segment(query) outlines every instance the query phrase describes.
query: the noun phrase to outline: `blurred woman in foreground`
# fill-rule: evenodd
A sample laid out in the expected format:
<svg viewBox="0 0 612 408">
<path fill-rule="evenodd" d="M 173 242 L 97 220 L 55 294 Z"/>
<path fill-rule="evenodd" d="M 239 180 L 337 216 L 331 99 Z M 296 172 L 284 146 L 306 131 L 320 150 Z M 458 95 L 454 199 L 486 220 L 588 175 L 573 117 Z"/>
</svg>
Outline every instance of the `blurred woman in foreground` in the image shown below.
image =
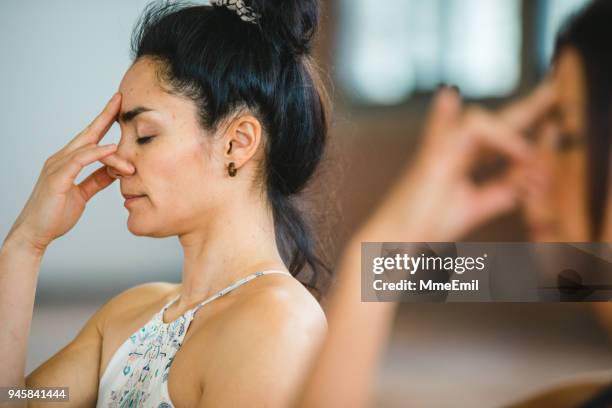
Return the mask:
<svg viewBox="0 0 612 408">
<path fill-rule="evenodd" d="M 611 205 L 609 198 L 609 161 L 612 126 L 612 52 L 609 48 L 609 40 L 612 36 L 612 3 L 600 0 L 591 4 L 572 20 L 558 37 L 551 78 L 527 98 L 495 114 L 476 108 L 463 109 L 459 96 L 452 89 L 442 89 L 435 97 L 424 135 L 424 142 L 417 160 L 401 176 L 395 186 L 375 212 L 362 226 L 347 246 L 338 268 L 338 283 L 333 289 L 328 310 L 329 334 L 304 388 L 300 402 L 302 407 L 358 407 L 367 405 L 370 385 L 390 330 L 397 303 L 361 303 L 360 242 L 424 242 L 457 240 L 471 229 L 495 216 L 524 204 L 525 217 L 532 239 L 542 241 L 612 241 Z M 592 407 L 612 405 L 604 388 L 612 379 L 612 373 L 607 379 L 577 382 L 563 385 L 515 406 L 528 407 L 575 407 L 592 398 Z M 513 164 L 504 177 L 481 186 L 474 185 L 468 174 L 476 156 L 484 149 L 494 150 L 507 156 Z M 536 136 L 535 149 L 527 145 L 524 135 L 533 132 Z M 603 316 L 609 316 L 609 305 L 602 303 L 597 308 Z"/>
</svg>

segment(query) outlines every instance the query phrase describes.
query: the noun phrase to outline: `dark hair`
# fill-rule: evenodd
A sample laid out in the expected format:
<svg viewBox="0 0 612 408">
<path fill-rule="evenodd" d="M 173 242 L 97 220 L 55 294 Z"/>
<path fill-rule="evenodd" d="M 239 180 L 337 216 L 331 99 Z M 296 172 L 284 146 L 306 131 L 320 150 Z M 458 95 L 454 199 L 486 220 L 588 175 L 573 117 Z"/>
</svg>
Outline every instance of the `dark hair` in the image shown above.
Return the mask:
<svg viewBox="0 0 612 408">
<path fill-rule="evenodd" d="M 332 271 L 316 253 L 316 246 L 308 224 L 293 200 L 305 187 L 321 161 L 326 143 L 328 127 L 327 96 L 315 70 L 310 54 L 319 19 L 319 1 L 313 0 L 246 0 L 245 4 L 260 16 L 256 23 L 243 21 L 237 13 L 225 7 L 172 2 L 153 2 L 148 5 L 134 30 L 132 38 L 132 57 L 135 63 L 141 57 L 150 57 L 159 62 L 158 76 L 168 92 L 190 97 L 197 106 L 201 123 L 205 129 L 214 130 L 226 119 L 245 108 L 260 120 L 265 134 L 264 141 L 265 155 L 260 172 L 263 186 L 272 209 L 277 244 L 284 261 L 294 277 L 310 267 L 310 278 L 301 282 L 319 296 Z"/>
<path fill-rule="evenodd" d="M 607 202 L 610 164 L 610 152 L 612 133 L 612 50 L 609 45 L 612 38 L 612 2 L 608 0 L 595 0 L 569 19 L 557 36 L 553 61 L 558 59 L 561 52 L 567 47 L 572 47 L 579 53 L 585 74 L 586 92 L 586 132 L 588 155 L 588 200 L 591 235 L 592 239 L 599 239 L 602 232 Z"/>
</svg>

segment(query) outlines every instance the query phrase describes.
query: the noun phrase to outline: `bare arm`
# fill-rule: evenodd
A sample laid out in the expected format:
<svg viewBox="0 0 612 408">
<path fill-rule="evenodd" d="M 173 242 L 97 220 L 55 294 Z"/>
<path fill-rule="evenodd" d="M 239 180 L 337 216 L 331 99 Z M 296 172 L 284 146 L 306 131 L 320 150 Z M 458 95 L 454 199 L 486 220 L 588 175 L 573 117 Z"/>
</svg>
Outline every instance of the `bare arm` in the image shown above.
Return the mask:
<svg viewBox="0 0 612 408">
<path fill-rule="evenodd" d="M 22 387 L 25 385 L 23 375 L 25 368 L 27 341 L 30 330 L 38 273 L 42 257 L 42 252 L 34 249 L 18 237 L 14 237 L 5 241 L 0 251 L 0 314 L 4 327 L 0 336 L 0 352 L 3 356 L 4 369 L 0 371 L 0 384 L 4 386 Z"/>
<path fill-rule="evenodd" d="M 113 154 L 116 146 L 101 146 L 97 144 L 112 125 L 120 106 L 120 94 L 108 102 L 103 112 L 70 142 L 46 161 L 31 195 L 0 248 L 0 319 L 8 330 L 0 330 L 0 352 L 3 362 L 3 368 L 0 372 L 0 386 L 21 387 L 26 386 L 70 386 L 74 402 L 91 402 L 95 397 L 101 336 L 98 328 L 103 311 L 95 314 L 72 342 L 34 372 L 26 380 L 24 371 L 36 289 L 40 265 L 47 247 L 53 240 L 69 231 L 76 223 L 84 211 L 85 205 L 95 194 L 112 183 L 114 179 L 108 175 L 106 166 L 100 167 L 76 186 L 74 182 L 80 171 L 87 165 L 97 161 L 122 168 L 126 171 L 126 164 Z"/>
<path fill-rule="evenodd" d="M 95 406 L 97 398 L 98 379 L 100 366 L 100 359 L 102 347 L 102 326 L 109 302 L 102 307 L 90 318 L 72 341 L 27 376 L 24 383 L 28 388 L 49 387 L 68 387 L 70 406 Z M 51 405 L 47 402 L 29 401 L 28 407 L 66 406 L 66 403 L 59 402 Z"/>
<path fill-rule="evenodd" d="M 27 347 L 33 312 L 33 306 L 40 264 L 43 252 L 32 248 L 26 241 L 20 241 L 16 236 L 6 240 L 0 251 L 0 316 L 11 316 L 2 320 L 8 327 L 0 336 L 0 347 L 5 364 L 4 369 L 0 371 L 3 385 L 19 388 L 29 387 L 47 387 L 52 386 L 69 388 L 70 404 L 74 406 L 90 406 L 95 404 L 97 390 L 99 363 L 102 340 L 99 325 L 105 309 L 100 309 L 87 323 L 72 342 L 35 370 L 24 379 Z M 56 405 L 34 401 L 29 401 L 26 406 L 31 407 Z"/>
</svg>

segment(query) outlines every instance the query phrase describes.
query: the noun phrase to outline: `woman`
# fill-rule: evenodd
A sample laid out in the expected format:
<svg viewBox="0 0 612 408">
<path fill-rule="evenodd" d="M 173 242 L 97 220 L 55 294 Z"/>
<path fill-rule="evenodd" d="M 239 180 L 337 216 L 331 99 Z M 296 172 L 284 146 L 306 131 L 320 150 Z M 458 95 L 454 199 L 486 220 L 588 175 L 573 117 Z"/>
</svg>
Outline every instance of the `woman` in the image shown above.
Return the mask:
<svg viewBox="0 0 612 408">
<path fill-rule="evenodd" d="M 316 255 L 306 226 L 292 200 L 309 181 L 323 154 L 328 127 L 323 91 L 310 64 L 310 49 L 318 18 L 318 1 L 252 1 L 247 4 L 237 1 L 214 1 L 214 6 L 154 5 L 148 7 L 133 36 L 134 61 L 102 113 L 71 141 L 46 161 L 32 194 L 4 241 L 0 254 L 0 315 L 6 330 L 0 332 L 0 352 L 4 357 L 0 385 L 18 387 L 69 386 L 70 406 L 249 406 L 286 407 L 305 373 L 306 366 L 326 329 L 326 319 L 314 296 L 294 277 L 308 266 L 319 282 L 327 270 Z M 40 260 L 51 242 L 69 231 L 81 216 L 88 200 L 118 179 L 128 213 L 127 229 L 135 235 L 154 237 L 177 236 L 185 252 L 181 284 L 154 282 L 131 288 L 110 300 L 93 315 L 73 341 L 26 377 L 23 372 Z M 97 145 L 115 121 L 122 127 L 119 145 Z M 84 166 L 97 161 L 105 163 L 76 186 L 75 179 Z"/>
<path fill-rule="evenodd" d="M 458 95 L 450 89 L 443 89 L 436 95 L 424 136 L 424 144 L 416 161 L 400 178 L 395 186 L 373 215 L 365 222 L 346 248 L 338 269 L 338 284 L 332 289 L 328 311 L 329 333 L 301 394 L 299 407 L 367 406 L 370 385 L 390 329 L 397 303 L 360 303 L 360 242 L 414 242 L 453 241 L 491 217 L 523 204 L 531 239 L 541 241 L 612 241 L 612 202 L 609 198 L 610 141 L 612 134 L 612 54 L 608 43 L 612 35 L 612 2 L 599 0 L 592 3 L 571 20 L 558 38 L 551 77 L 527 98 L 494 114 L 475 108 L 463 109 Z M 516 407 L 579 407 L 599 408 L 612 406 L 612 372 L 604 372 L 547 391 L 521 403 L 516 403 Z M 513 164 L 505 177 L 484 185 L 475 185 L 468 174 L 474 159 L 483 148 L 505 154 Z M 609 303 L 594 303 L 595 307 L 612 322 Z M 536 133 L 535 148 L 526 147 L 524 133 Z M 344 378 L 340 384 L 333 378 Z"/>
<path fill-rule="evenodd" d="M 535 241 L 612 242 L 612 206 L 609 170 L 612 135 L 612 54 L 608 40 L 612 34 L 612 28 L 609 23 L 612 13 L 612 3 L 599 0 L 593 2 L 572 18 L 558 34 L 553 59 L 553 71 L 557 92 L 557 107 L 538 126 L 535 143 L 539 160 L 531 169 L 532 174 L 540 174 L 540 183 L 528 183 L 524 200 L 524 212 L 530 239 Z M 541 406 L 546 397 L 562 408 L 562 401 L 585 399 L 590 396 L 593 402 L 592 407 L 612 405 L 612 385 L 598 393 L 601 381 L 582 381 L 578 383 L 560 386 L 541 396 L 535 396 L 521 407 Z M 612 308 L 608 302 L 597 302 L 591 304 L 612 339 Z M 612 375 L 606 379 L 612 383 Z"/>
<path fill-rule="evenodd" d="M 370 386 L 390 331 L 397 304 L 392 302 L 361 302 L 361 242 L 446 242 L 456 240 L 471 229 L 495 216 L 516 208 L 519 202 L 520 186 L 525 176 L 522 170 L 533 157 L 526 140 L 522 137 L 520 131 L 529 127 L 551 107 L 554 97 L 551 87 L 546 83 L 528 98 L 500 113 L 502 121 L 495 115 L 478 108 L 463 109 L 459 95 L 451 88 L 444 88 L 437 93 L 425 128 L 424 141 L 417 159 L 402 174 L 393 188 L 374 213 L 360 228 L 347 245 L 339 262 L 337 284 L 331 289 L 327 311 L 329 332 L 300 395 L 297 407 L 367 407 Z M 475 185 L 468 176 L 475 159 L 483 150 L 494 151 L 507 157 L 512 166 L 507 175 L 483 185 Z M 333 378 L 343 378 L 343 382 L 334 382 Z"/>
</svg>

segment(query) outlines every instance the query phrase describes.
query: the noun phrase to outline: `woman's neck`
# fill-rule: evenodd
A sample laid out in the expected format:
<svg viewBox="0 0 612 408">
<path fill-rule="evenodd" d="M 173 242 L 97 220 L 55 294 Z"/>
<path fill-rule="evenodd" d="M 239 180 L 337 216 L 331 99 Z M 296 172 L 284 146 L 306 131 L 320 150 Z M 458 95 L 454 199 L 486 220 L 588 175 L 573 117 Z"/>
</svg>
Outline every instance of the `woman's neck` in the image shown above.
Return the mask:
<svg viewBox="0 0 612 408">
<path fill-rule="evenodd" d="M 247 212 L 243 202 L 242 206 L 225 207 L 223 214 L 215 215 L 203 228 L 178 236 L 183 249 L 184 258 L 180 296 L 176 306 L 180 309 L 188 307 L 207 298 L 234 282 L 254 272 L 266 269 L 286 270 L 276 245 L 272 214 L 262 205 L 251 206 Z"/>
</svg>

